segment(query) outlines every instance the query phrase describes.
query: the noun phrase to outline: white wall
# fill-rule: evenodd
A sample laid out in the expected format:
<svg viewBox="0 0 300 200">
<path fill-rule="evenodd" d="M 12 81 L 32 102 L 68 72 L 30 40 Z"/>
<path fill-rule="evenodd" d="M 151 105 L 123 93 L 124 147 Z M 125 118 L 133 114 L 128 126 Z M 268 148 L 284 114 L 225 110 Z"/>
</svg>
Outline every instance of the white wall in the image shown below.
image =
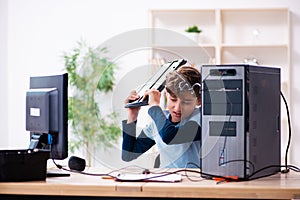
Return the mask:
<svg viewBox="0 0 300 200">
<path fill-rule="evenodd" d="M 2 94 L 0 100 L 0 127 L 2 131 L 1 130 L 0 136 L 1 140 L 0 141 L 0 147 L 6 146 L 8 143 L 8 136 L 7 138 L 8 130 L 8 116 L 7 118 L 8 111 L 7 106 L 8 102 L 7 93 L 8 95 L 7 84 L 7 46 L 7 42 L 8 16 L 7 7 L 8 5 L 6 0 L 1 1 L 1 0 L 0 1 L 0 53 L 0 90 Z"/>
<path fill-rule="evenodd" d="M 298 114 L 300 110 L 300 80 L 297 76 L 300 72 L 300 38 L 295 36 L 300 36 L 300 1 L 294 0 L 270 0 L 266 1 L 256 0 L 225 0 L 221 1 L 215 0 L 208 1 L 202 0 L 126 0 L 112 0 L 108 1 L 99 0 L 0 0 L 0 80 L 1 97 L 0 104 L 0 123 L 1 127 L 0 136 L 0 148 L 28 148 L 28 134 L 25 130 L 25 93 L 28 87 L 30 75 L 61 72 L 63 66 L 62 53 L 71 49 L 80 38 L 84 38 L 91 44 L 97 45 L 118 34 L 138 28 L 144 28 L 149 26 L 148 9 L 172 9 L 231 8 L 264 7 L 289 7 L 291 12 L 291 38 L 292 46 L 291 50 L 292 82 L 292 117 L 293 135 L 290 153 L 291 157 L 290 163 L 300 165 L 300 159 L 297 154 L 300 150 L 300 140 L 296 140 L 300 137 L 300 125 L 295 123 L 299 120 Z"/>
</svg>

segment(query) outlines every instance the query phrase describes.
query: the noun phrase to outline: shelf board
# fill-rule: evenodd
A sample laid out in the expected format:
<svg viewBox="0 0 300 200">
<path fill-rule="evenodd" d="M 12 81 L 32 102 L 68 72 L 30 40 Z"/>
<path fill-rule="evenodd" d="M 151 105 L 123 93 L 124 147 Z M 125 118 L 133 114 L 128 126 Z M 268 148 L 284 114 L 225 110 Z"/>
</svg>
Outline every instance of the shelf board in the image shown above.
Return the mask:
<svg viewBox="0 0 300 200">
<path fill-rule="evenodd" d="M 194 12 L 200 13 L 198 12 L 210 12 L 215 13 L 215 10 L 213 9 L 154 9 L 149 11 L 154 14 L 161 13 L 163 14 L 168 13 L 178 13 L 176 12 L 187 13 L 185 12 L 189 13 Z"/>
<path fill-rule="evenodd" d="M 222 7 L 221 12 L 243 12 L 247 11 L 254 12 L 288 12 L 288 8 L 286 7 L 279 7 L 277 8 L 238 8 L 240 9 L 232 8 L 223 8 Z"/>
<path fill-rule="evenodd" d="M 221 44 L 221 47 L 228 48 L 263 48 L 261 47 L 266 48 L 288 48 L 288 44 Z"/>
<path fill-rule="evenodd" d="M 197 48 L 201 47 L 206 48 L 215 48 L 216 46 L 212 44 L 198 44 L 198 46 L 194 45 L 196 46 L 192 45 L 152 45 L 153 50 L 154 49 L 169 48 Z"/>
</svg>

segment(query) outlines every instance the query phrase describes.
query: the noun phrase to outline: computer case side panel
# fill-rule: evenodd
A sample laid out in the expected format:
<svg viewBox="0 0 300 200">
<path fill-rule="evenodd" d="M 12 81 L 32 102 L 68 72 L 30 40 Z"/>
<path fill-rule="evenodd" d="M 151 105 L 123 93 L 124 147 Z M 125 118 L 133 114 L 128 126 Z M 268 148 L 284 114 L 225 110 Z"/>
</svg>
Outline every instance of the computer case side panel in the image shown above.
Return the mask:
<svg viewBox="0 0 300 200">
<path fill-rule="evenodd" d="M 249 103 L 249 127 L 247 141 L 249 145 L 247 149 L 246 158 L 249 162 L 247 162 L 248 171 L 247 176 L 249 178 L 255 178 L 272 174 L 280 171 L 281 158 L 281 136 L 280 121 L 281 117 L 280 112 L 280 69 L 278 68 L 259 67 L 253 66 L 247 66 L 248 74 L 249 84 L 249 93 L 247 94 Z"/>
</svg>

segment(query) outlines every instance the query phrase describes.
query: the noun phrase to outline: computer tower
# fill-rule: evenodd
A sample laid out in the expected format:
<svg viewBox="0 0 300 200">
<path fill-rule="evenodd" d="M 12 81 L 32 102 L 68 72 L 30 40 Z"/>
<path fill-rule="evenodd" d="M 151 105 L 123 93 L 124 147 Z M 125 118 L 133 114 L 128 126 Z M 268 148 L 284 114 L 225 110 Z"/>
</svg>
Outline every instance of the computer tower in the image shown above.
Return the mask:
<svg viewBox="0 0 300 200">
<path fill-rule="evenodd" d="M 200 157 L 201 163 L 202 177 L 225 176 L 232 176 L 247 180 L 273 174 L 280 171 L 281 158 L 280 139 L 280 68 L 262 66 L 242 65 L 230 65 L 204 65 L 201 67 L 202 79 L 202 130 L 201 153 Z"/>
</svg>

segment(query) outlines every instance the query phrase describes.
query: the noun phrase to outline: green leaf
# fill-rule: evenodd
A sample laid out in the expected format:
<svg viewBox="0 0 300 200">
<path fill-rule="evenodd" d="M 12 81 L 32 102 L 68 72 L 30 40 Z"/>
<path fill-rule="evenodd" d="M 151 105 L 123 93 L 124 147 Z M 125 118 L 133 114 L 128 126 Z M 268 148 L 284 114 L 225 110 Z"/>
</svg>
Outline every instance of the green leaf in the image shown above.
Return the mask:
<svg viewBox="0 0 300 200">
<path fill-rule="evenodd" d="M 184 31 L 191 33 L 200 33 L 203 31 L 199 29 L 198 26 L 194 25 L 189 27 Z"/>
<path fill-rule="evenodd" d="M 82 40 L 77 42 L 75 47 L 68 52 L 64 53 L 63 57 L 66 71 L 68 72 L 70 89 L 68 107 L 68 118 L 72 129 L 73 139 L 70 139 L 70 151 L 74 152 L 76 149 L 88 148 L 102 144 L 106 147 L 111 146 L 112 142 L 117 142 L 119 137 L 121 136 L 121 130 L 118 126 L 116 121 L 117 117 L 117 113 L 112 113 L 102 117 L 101 112 L 95 98 L 95 93 L 107 93 L 113 90 L 114 83 L 115 79 L 114 75 L 117 65 L 108 59 L 106 55 L 109 50 L 105 47 L 93 47 L 88 45 L 85 41 Z M 86 149 L 86 153 L 90 151 Z"/>
</svg>

